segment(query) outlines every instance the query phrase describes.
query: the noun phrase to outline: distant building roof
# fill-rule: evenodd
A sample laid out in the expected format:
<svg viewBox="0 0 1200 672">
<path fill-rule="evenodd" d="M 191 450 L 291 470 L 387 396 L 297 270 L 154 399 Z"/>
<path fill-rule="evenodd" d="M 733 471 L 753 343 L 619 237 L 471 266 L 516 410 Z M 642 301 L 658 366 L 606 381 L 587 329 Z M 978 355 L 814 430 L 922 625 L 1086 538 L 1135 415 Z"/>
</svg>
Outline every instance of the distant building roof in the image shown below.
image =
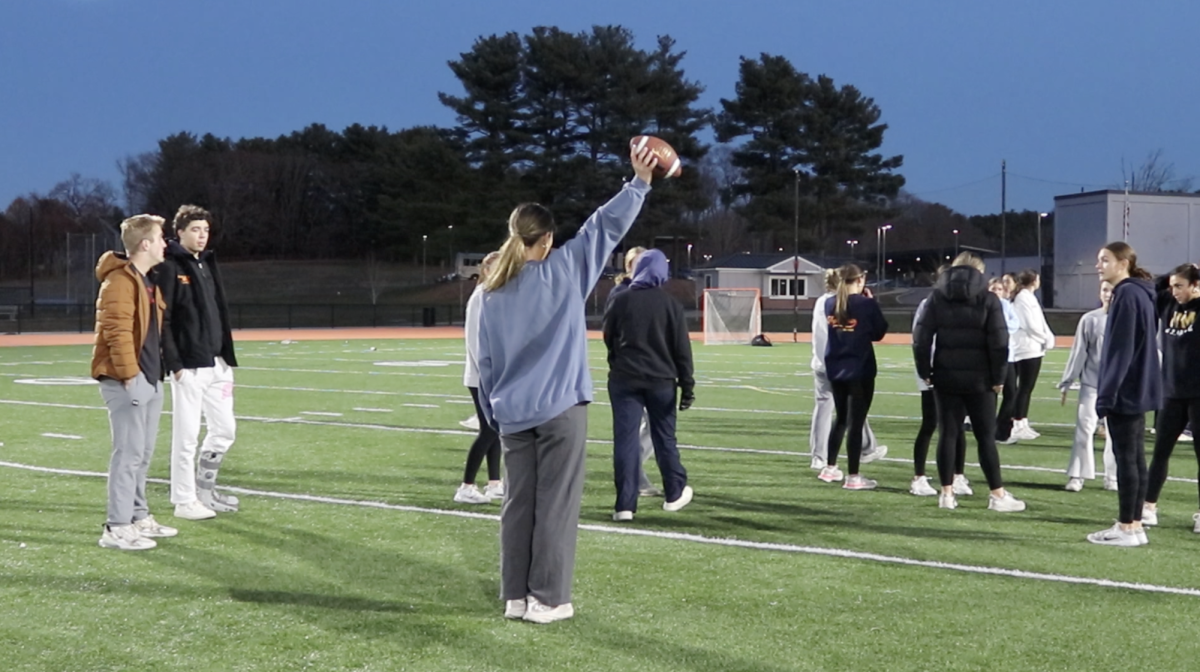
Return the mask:
<svg viewBox="0 0 1200 672">
<path fill-rule="evenodd" d="M 790 262 L 793 256 L 789 253 L 744 253 L 731 254 L 711 260 L 708 264 L 697 266 L 695 270 L 728 269 L 748 269 L 765 270 L 784 262 Z M 842 264 L 845 260 L 803 255 L 799 258 L 807 263 L 820 268 L 836 267 Z"/>
</svg>

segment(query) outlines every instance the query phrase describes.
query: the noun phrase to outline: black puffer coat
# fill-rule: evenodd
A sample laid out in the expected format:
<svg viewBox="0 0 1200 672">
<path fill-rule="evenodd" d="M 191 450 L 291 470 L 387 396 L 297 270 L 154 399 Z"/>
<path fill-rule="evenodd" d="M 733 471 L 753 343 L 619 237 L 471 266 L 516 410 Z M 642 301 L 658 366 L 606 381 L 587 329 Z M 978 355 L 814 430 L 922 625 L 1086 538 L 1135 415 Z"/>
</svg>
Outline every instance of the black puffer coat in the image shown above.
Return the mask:
<svg viewBox="0 0 1200 672">
<path fill-rule="evenodd" d="M 932 381 L 934 389 L 954 394 L 973 394 L 985 392 L 1004 383 L 1008 365 L 1008 333 L 1000 300 L 987 290 L 986 282 L 981 273 L 971 266 L 955 266 L 942 274 L 914 331 L 913 346 L 919 378 Z"/>
</svg>

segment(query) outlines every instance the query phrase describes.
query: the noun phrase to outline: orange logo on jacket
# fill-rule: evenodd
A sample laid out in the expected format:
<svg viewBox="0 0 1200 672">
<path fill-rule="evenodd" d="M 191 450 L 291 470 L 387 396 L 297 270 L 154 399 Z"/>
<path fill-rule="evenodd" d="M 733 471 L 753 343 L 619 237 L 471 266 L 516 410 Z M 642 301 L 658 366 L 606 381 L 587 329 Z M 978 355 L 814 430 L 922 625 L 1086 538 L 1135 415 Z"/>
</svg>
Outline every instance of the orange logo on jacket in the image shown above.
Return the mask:
<svg viewBox="0 0 1200 672">
<path fill-rule="evenodd" d="M 185 275 L 177 275 L 177 280 L 179 284 L 186 285 L 190 285 L 190 278 Z"/>
<path fill-rule="evenodd" d="M 840 329 L 846 332 L 854 332 L 857 325 L 857 319 L 853 318 L 850 319 L 847 324 L 841 324 L 834 315 L 827 316 L 827 321 L 830 328 Z"/>
</svg>

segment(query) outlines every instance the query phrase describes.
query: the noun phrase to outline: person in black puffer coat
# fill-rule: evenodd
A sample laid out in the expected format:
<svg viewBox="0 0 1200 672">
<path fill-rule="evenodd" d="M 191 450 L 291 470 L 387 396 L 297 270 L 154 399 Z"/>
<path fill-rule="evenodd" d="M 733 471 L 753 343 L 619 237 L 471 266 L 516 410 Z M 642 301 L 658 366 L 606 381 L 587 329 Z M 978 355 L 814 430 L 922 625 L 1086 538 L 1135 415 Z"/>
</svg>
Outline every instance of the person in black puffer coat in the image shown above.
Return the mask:
<svg viewBox="0 0 1200 672">
<path fill-rule="evenodd" d="M 995 442 L 996 394 L 1002 389 L 1008 366 L 1008 331 L 999 298 L 987 291 L 983 261 L 972 253 L 963 253 L 955 259 L 950 269 L 940 277 L 931 298 L 914 330 L 913 345 L 918 376 L 933 388 L 940 414 L 937 462 L 942 491 L 938 507 L 952 509 L 958 505 L 953 491 L 955 438 L 968 415 L 978 444 L 979 460 L 990 489 L 988 509 L 1004 512 L 1024 511 L 1026 505 L 1003 488 L 999 458 Z"/>
</svg>

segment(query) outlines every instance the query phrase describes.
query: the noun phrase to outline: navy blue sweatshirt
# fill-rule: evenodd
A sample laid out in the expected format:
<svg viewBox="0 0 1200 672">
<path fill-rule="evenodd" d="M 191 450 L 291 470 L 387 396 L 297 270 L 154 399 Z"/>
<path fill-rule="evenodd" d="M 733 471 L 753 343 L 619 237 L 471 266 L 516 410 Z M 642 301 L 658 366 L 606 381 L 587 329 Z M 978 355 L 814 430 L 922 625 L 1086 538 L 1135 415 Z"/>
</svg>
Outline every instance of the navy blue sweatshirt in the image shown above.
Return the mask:
<svg viewBox="0 0 1200 672">
<path fill-rule="evenodd" d="M 1101 355 L 1096 410 L 1099 417 L 1104 418 L 1110 413 L 1129 415 L 1143 413 L 1160 408 L 1162 397 L 1162 377 L 1156 341 L 1157 326 L 1155 289 L 1151 281 L 1129 277 L 1115 286 L 1106 324 L 1106 334 Z"/>
<path fill-rule="evenodd" d="M 1200 331 L 1195 323 L 1200 312 L 1200 299 L 1194 299 L 1181 305 L 1172 298 L 1171 304 L 1162 314 L 1162 329 L 1161 336 L 1164 397 L 1175 399 L 1191 399 L 1200 398 Z"/>
<path fill-rule="evenodd" d="M 877 375 L 877 365 L 872 343 L 880 340 L 887 334 L 888 324 L 875 300 L 859 294 L 849 295 L 848 307 L 849 325 L 840 325 L 834 315 L 837 301 L 836 295 L 827 299 L 825 310 L 829 324 L 825 361 L 827 378 L 832 381 L 849 381 L 871 379 Z"/>
</svg>

